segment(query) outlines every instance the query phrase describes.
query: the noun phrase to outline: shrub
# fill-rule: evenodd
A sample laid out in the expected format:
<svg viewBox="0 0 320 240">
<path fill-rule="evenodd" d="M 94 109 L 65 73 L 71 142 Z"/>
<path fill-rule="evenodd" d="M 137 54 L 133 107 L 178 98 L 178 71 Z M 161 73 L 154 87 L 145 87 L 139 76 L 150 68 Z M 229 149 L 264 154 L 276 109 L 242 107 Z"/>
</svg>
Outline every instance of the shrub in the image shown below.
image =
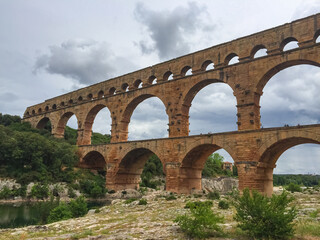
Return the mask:
<svg viewBox="0 0 320 240">
<path fill-rule="evenodd" d="M 6 186 L 1 190 L 0 195 L 0 199 L 7 199 L 11 197 L 11 190 Z"/>
<path fill-rule="evenodd" d="M 75 200 L 71 200 L 68 206 L 69 206 L 70 210 L 72 214 L 72 217 L 79 217 L 83 216 L 88 212 L 87 203 L 84 197 L 82 195 Z"/>
<path fill-rule="evenodd" d="M 32 197 L 36 197 L 37 199 L 41 199 L 48 198 L 49 194 L 49 190 L 47 185 L 45 185 L 35 184 L 34 186 L 33 184 L 31 191 L 31 195 Z"/>
<path fill-rule="evenodd" d="M 186 215 L 188 214 L 178 216 L 174 221 L 177 222 L 183 232 L 185 232 L 189 237 L 196 238 L 205 238 L 213 235 L 222 232 L 222 230 L 218 224 L 223 222 L 223 217 L 219 216 L 218 214 L 214 214 L 211 208 L 207 202 L 195 202 L 189 205 L 190 211 L 190 215 Z M 211 204 L 212 206 L 212 201 Z"/>
<path fill-rule="evenodd" d="M 138 205 L 147 205 L 147 200 L 145 199 L 140 199 Z"/>
<path fill-rule="evenodd" d="M 127 199 L 125 202 L 125 204 L 129 204 L 137 200 L 136 198 L 129 198 L 131 199 Z"/>
<path fill-rule="evenodd" d="M 245 189 L 242 196 L 236 196 L 234 203 L 237 212 L 235 218 L 239 222 L 238 227 L 249 234 L 252 237 L 260 239 L 262 238 L 271 239 L 286 239 L 292 236 L 294 232 L 293 225 L 294 227 L 293 221 L 297 214 L 295 206 L 289 208 L 289 205 L 294 199 L 288 196 L 288 192 L 284 192 L 280 195 L 274 195 L 270 198 L 262 195 L 256 191 L 252 191 L 251 195 L 249 189 Z"/>
<path fill-rule="evenodd" d="M 219 200 L 218 207 L 221 209 L 228 209 L 229 207 L 229 203 L 227 201 L 223 200 L 221 200 L 220 202 Z"/>
<path fill-rule="evenodd" d="M 72 187 L 69 187 L 68 190 L 68 196 L 71 198 L 75 198 L 76 196 L 76 194 Z"/>
<path fill-rule="evenodd" d="M 54 208 L 50 213 L 49 217 L 48 218 L 48 223 L 57 222 L 55 221 L 65 220 L 71 218 L 72 218 L 72 213 L 69 207 L 66 203 L 60 203 L 58 207 Z"/>
<path fill-rule="evenodd" d="M 177 198 L 173 195 L 168 195 L 170 196 L 166 196 L 165 198 L 167 201 L 176 200 Z"/>
<path fill-rule="evenodd" d="M 199 207 L 210 207 L 210 209 L 213 205 L 212 201 L 208 201 L 200 202 L 202 201 L 198 201 L 194 202 L 187 202 L 187 203 L 184 208 L 190 208 L 188 209 Z"/>
<path fill-rule="evenodd" d="M 213 192 L 209 192 L 207 196 L 208 199 L 212 200 L 216 200 L 220 199 L 220 195 L 219 192 L 215 191 Z"/>
<path fill-rule="evenodd" d="M 293 193 L 294 192 L 300 192 L 302 191 L 301 187 L 297 184 L 291 182 L 286 188 L 286 190 L 287 190 Z"/>
</svg>

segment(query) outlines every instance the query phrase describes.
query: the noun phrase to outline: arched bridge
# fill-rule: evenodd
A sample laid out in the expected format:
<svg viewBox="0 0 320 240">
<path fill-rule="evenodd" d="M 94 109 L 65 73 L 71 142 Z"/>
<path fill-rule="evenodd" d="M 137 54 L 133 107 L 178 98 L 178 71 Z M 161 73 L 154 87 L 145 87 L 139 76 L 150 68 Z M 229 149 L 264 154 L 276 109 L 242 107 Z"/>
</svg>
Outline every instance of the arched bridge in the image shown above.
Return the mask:
<svg viewBox="0 0 320 240">
<path fill-rule="evenodd" d="M 107 187 L 115 189 L 136 188 L 144 164 L 149 155 L 155 153 L 162 161 L 167 178 L 166 187 L 168 191 L 187 192 L 201 187 L 201 171 L 208 156 L 217 149 L 223 148 L 232 156 L 238 168 L 240 185 L 240 189 L 247 187 L 257 189 L 268 194 L 272 194 L 272 173 L 278 158 L 287 148 L 304 143 L 320 143 L 320 125 L 314 125 L 265 129 L 260 129 L 260 100 L 264 87 L 275 74 L 288 67 L 303 64 L 320 66 L 320 44 L 315 41 L 320 36 L 320 13 L 309 17 L 196 52 L 131 73 L 92 85 L 45 101 L 41 103 L 27 108 L 24 114 L 24 121 L 30 122 L 34 127 L 41 128 L 50 120 L 52 127 L 52 134 L 57 137 L 63 137 L 66 124 L 69 118 L 75 114 L 78 122 L 78 137 L 77 142 L 81 155 L 81 166 L 100 168 L 107 166 Z M 203 88 L 211 83 L 225 83 L 232 89 L 237 102 L 237 121 L 238 131 L 198 136 L 189 136 L 189 109 L 196 94 Z M 168 119 L 169 138 L 128 142 L 128 128 L 133 111 L 141 102 L 150 97 L 158 97 L 165 106 Z M 91 145 L 92 126 L 96 115 L 102 108 L 108 108 L 112 117 L 111 134 L 111 144 L 99 145 Z M 285 46 L 292 41 L 299 43 L 297 48 L 285 51 Z M 266 48 L 266 56 L 256 57 L 256 52 Z M 214 63 L 214 69 L 207 70 L 207 66 Z M 240 62 L 230 64 L 236 56 Z"/>
</svg>

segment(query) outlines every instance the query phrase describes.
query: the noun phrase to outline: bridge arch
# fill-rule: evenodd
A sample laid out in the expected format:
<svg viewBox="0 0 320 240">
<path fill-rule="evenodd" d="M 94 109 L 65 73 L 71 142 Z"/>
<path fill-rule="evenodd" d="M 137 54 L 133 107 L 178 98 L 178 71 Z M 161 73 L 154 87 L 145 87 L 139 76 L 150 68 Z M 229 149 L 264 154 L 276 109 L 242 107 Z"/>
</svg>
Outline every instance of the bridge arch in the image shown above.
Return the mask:
<svg viewBox="0 0 320 240">
<path fill-rule="evenodd" d="M 97 170 L 105 170 L 106 168 L 106 164 L 105 157 L 99 151 L 95 150 L 89 152 L 84 156 L 79 164 L 82 168 L 85 168 Z"/>
<path fill-rule="evenodd" d="M 40 119 L 36 125 L 36 128 L 39 129 L 44 129 L 48 123 L 52 124 L 52 123 L 49 117 L 42 117 L 44 118 Z"/>
<path fill-rule="evenodd" d="M 147 161 L 151 156 L 155 154 L 155 152 L 149 149 L 150 148 L 141 147 L 131 150 L 120 157 L 121 161 L 119 163 L 111 174 L 107 173 L 107 180 L 108 179 L 112 179 L 109 184 L 107 181 L 107 188 L 116 190 L 133 189 L 138 189 L 140 181 L 140 176 Z M 163 160 L 157 155 L 159 158 L 163 166 L 164 166 Z M 112 174 L 113 175 L 108 177 L 108 175 Z"/>
<path fill-rule="evenodd" d="M 64 136 L 65 130 L 65 126 L 66 128 L 67 123 L 72 116 L 75 116 L 77 120 L 77 124 L 79 129 L 79 119 L 75 113 L 70 111 L 69 112 L 65 112 L 65 113 L 61 115 L 59 119 L 55 130 L 53 134 L 57 137 L 59 138 L 63 138 Z"/>
<path fill-rule="evenodd" d="M 202 90 L 206 87 L 211 84 L 214 86 L 215 83 L 220 83 L 220 85 L 228 86 L 227 88 L 233 92 L 232 97 L 234 97 L 235 101 L 234 108 L 234 116 L 236 116 L 237 111 L 236 107 L 237 101 L 236 97 L 234 95 L 234 90 L 230 84 L 218 79 L 205 79 L 194 84 L 186 93 L 181 106 L 181 111 L 183 116 L 186 116 L 186 124 L 189 130 L 190 120 L 190 110 L 193 101 L 198 94 Z M 236 121 L 234 121 L 235 125 Z"/>
<path fill-rule="evenodd" d="M 103 104 L 99 103 L 91 108 L 86 115 L 83 127 L 83 132 L 81 141 L 81 145 L 87 145 L 91 144 L 91 140 L 92 132 L 93 125 L 97 115 L 101 110 L 106 108 L 109 112 L 110 115 L 110 110 L 108 106 L 105 104 Z"/>
<path fill-rule="evenodd" d="M 181 162 L 179 176 L 179 191 L 182 193 L 190 193 L 192 189 L 201 190 L 202 188 L 201 183 L 202 175 L 202 171 L 209 156 L 213 153 L 223 148 L 219 145 L 212 143 L 204 143 L 200 144 L 196 143 L 191 145 L 185 156 L 183 157 Z M 234 159 L 234 154 L 231 148 L 226 144 L 223 149 Z"/>
<path fill-rule="evenodd" d="M 129 124 L 131 120 L 132 115 L 134 111 L 140 103 L 141 103 L 147 99 L 154 97 L 158 99 L 162 102 L 165 109 L 166 109 L 166 105 L 164 101 L 159 97 L 153 94 L 141 94 L 143 95 L 138 96 L 129 102 L 125 108 L 125 109 L 123 112 L 120 123 L 120 131 L 125 134 L 124 135 L 121 139 L 123 141 L 127 141 L 128 139 L 128 134 Z M 166 114 L 169 120 L 169 118 L 167 112 L 166 113 Z"/>
<path fill-rule="evenodd" d="M 261 155 L 258 165 L 258 170 L 257 172 L 263 175 L 257 178 L 261 178 L 263 182 L 261 187 L 262 192 L 266 193 L 269 196 L 271 196 L 273 192 L 273 171 L 276 166 L 276 163 L 280 156 L 287 150 L 293 147 L 298 145 L 311 143 L 316 144 L 320 144 L 320 135 L 316 133 L 306 132 L 307 131 L 296 132 L 290 131 L 287 136 L 279 139 L 272 138 L 268 141 L 261 147 L 259 151 Z"/>
</svg>

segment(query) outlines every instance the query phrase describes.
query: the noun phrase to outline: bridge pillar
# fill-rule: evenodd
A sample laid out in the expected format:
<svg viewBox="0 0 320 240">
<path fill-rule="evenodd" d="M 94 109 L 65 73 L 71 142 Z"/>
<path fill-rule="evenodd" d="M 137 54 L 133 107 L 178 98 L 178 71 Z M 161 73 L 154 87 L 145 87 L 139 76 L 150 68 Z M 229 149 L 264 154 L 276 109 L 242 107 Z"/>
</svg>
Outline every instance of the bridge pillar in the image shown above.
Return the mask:
<svg viewBox="0 0 320 240">
<path fill-rule="evenodd" d="M 168 162 L 165 164 L 166 180 L 166 191 L 168 191 L 178 193 L 180 192 L 179 183 L 179 178 L 180 166 L 181 164 L 177 162 Z"/>
<path fill-rule="evenodd" d="M 189 134 L 189 115 L 177 114 L 175 116 L 170 118 L 169 121 L 169 137 L 173 137 L 188 136 Z"/>
</svg>

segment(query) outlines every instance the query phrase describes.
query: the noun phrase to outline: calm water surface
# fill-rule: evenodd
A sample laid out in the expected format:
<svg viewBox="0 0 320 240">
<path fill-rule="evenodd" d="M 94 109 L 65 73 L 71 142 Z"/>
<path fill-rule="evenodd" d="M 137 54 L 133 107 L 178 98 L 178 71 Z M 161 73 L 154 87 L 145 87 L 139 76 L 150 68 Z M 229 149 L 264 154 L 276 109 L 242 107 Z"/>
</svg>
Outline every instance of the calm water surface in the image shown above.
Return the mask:
<svg viewBox="0 0 320 240">
<path fill-rule="evenodd" d="M 13 228 L 26 226 L 30 225 L 34 225 L 38 224 L 42 213 L 39 212 L 39 204 L 35 202 L 36 203 L 32 203 L 24 202 L 23 203 L 7 204 L 0 204 L 0 228 Z M 110 202 L 104 201 L 98 201 L 96 202 L 88 202 L 88 209 L 105 206 L 110 204 Z"/>
</svg>

